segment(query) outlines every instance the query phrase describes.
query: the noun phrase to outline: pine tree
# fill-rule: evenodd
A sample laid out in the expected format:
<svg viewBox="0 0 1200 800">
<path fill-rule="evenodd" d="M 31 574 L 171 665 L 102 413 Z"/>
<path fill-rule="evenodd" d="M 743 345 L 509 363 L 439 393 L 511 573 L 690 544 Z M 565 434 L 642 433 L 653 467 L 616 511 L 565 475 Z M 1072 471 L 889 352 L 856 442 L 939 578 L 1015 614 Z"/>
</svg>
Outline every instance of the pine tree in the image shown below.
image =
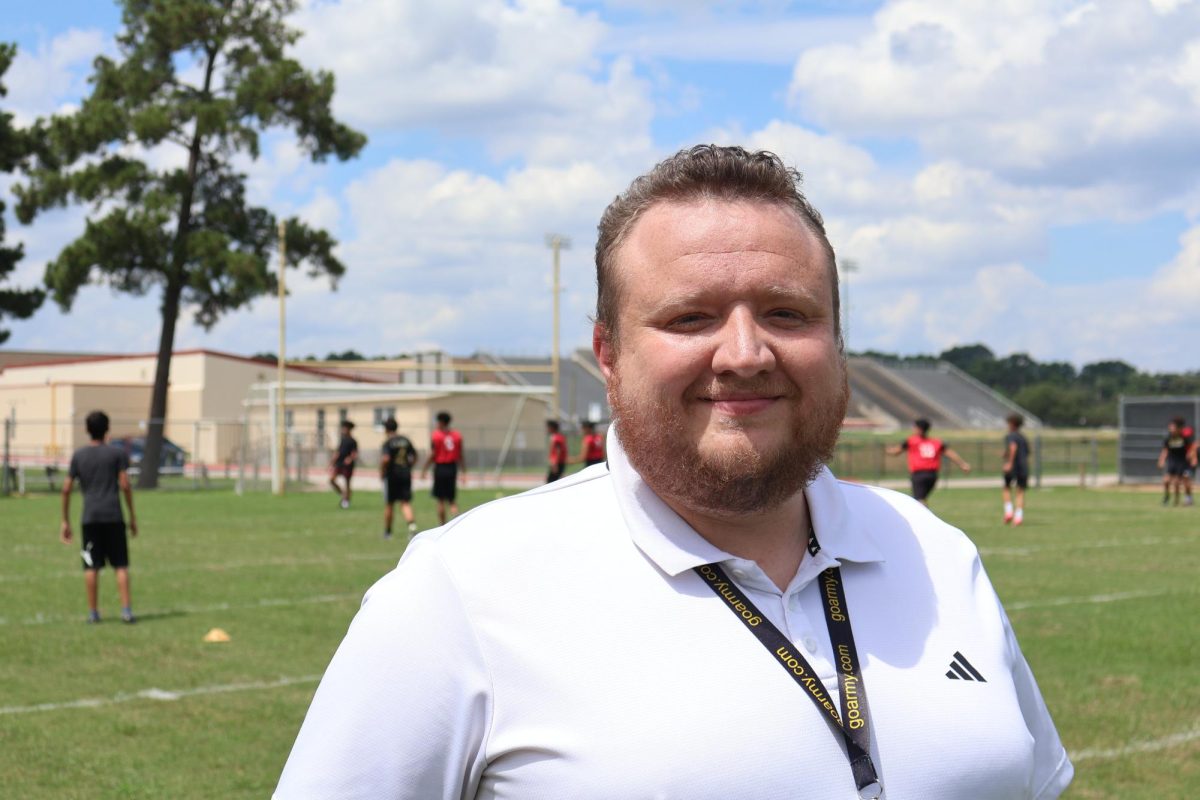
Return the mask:
<svg viewBox="0 0 1200 800">
<path fill-rule="evenodd" d="M 4 246 L 5 225 L 3 216 L 6 206 L 0 199 L 0 321 L 6 316 L 17 318 L 29 318 L 43 301 L 46 294 L 39 289 L 1 288 L 23 256 L 23 249 L 20 245 Z M 13 125 L 11 114 L 0 111 L 0 173 L 14 172 L 28 153 L 28 137 Z M 0 44 L 0 79 L 7 71 L 16 53 L 15 45 Z M 0 326 L 0 345 L 9 338 L 10 332 Z M 0 98 L 7 94 L 4 84 L 0 81 Z"/>
<path fill-rule="evenodd" d="M 365 136 L 334 120 L 331 109 L 335 78 L 327 72 L 309 72 L 286 54 L 300 35 L 285 22 L 296 9 L 296 0 L 123 0 L 123 29 L 117 36 L 119 57 L 95 59 L 91 93 L 76 112 L 38 122 L 35 155 L 27 183 L 17 189 L 19 219 L 28 223 L 38 211 L 75 202 L 91 207 L 84 232 L 47 265 L 45 280 L 53 300 L 68 310 L 81 286 L 98 282 L 135 295 L 161 291 L 161 328 L 140 487 L 156 487 L 175 328 L 182 306 L 195 309 L 195 320 L 208 329 L 224 314 L 278 289 L 270 258 L 276 247 L 276 219 L 269 210 L 246 203 L 245 176 L 234 167 L 237 155 L 260 156 L 260 134 L 268 129 L 290 128 L 312 160 L 353 158 L 365 144 Z M 333 254 L 334 239 L 293 218 L 287 223 L 286 254 L 289 267 L 306 266 L 310 275 L 327 275 L 334 286 L 345 268 Z M 153 167 L 149 155 L 174 146 L 181 155 L 178 166 Z"/>
</svg>

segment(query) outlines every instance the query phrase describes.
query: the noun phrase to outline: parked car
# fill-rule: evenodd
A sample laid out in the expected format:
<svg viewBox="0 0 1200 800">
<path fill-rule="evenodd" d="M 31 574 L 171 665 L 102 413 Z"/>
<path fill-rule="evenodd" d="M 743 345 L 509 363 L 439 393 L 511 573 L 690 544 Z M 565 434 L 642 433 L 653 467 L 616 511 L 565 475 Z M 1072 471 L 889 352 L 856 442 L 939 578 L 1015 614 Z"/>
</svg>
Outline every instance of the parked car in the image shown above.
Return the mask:
<svg viewBox="0 0 1200 800">
<path fill-rule="evenodd" d="M 161 444 L 159 475 L 183 475 L 187 455 L 183 449 L 164 437 Z M 145 443 L 145 436 L 111 438 L 109 444 L 123 450 L 128 457 L 130 465 L 130 474 L 140 474 L 140 465 L 143 458 Z"/>
</svg>

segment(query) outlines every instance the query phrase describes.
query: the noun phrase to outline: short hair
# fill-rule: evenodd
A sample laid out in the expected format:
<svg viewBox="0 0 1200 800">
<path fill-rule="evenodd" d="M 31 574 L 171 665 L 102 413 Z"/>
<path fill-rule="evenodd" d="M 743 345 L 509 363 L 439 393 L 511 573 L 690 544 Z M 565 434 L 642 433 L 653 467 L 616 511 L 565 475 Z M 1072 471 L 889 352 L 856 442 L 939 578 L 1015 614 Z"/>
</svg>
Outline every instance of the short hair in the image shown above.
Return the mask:
<svg viewBox="0 0 1200 800">
<path fill-rule="evenodd" d="M 709 144 L 682 149 L 639 177 L 605 209 L 599 224 L 595 256 L 597 288 L 596 321 L 604 327 L 607 336 L 615 342 L 620 294 L 614 272 L 616 255 L 636 223 L 648 209 L 659 203 L 703 200 L 748 201 L 785 206 L 795 211 L 804 225 L 817 238 L 826 257 L 831 287 L 834 331 L 840 347 L 841 341 L 839 289 L 835 253 L 827 238 L 822 216 L 809 202 L 799 187 L 804 179 L 799 171 L 786 165 L 778 155 L 766 150 L 750 152 L 739 146 L 720 146 Z"/>
<path fill-rule="evenodd" d="M 394 417 L 388 417 L 383 424 L 384 429 L 389 432 L 394 432 L 398 429 L 398 424 Z"/>
<path fill-rule="evenodd" d="M 1024 423 L 1024 416 L 1016 412 L 1009 414 L 1006 418 L 1006 422 L 1019 429 Z"/>
<path fill-rule="evenodd" d="M 913 421 L 913 425 L 919 429 L 922 435 L 927 434 L 931 426 L 931 424 L 929 420 L 925 418 L 919 418 Z"/>
<path fill-rule="evenodd" d="M 595 431 L 596 423 L 589 420 L 585 420 L 580 423 L 582 429 L 591 431 Z"/>
<path fill-rule="evenodd" d="M 451 423 L 452 417 L 447 411 L 441 411 L 437 413 L 435 418 L 437 422 L 447 426 Z"/>
<path fill-rule="evenodd" d="M 100 410 L 96 410 L 89 413 L 85 420 L 85 426 L 90 438 L 94 441 L 99 441 L 103 439 L 110 429 L 110 420 L 106 413 Z"/>
<path fill-rule="evenodd" d="M 1185 419 L 1181 416 L 1176 416 L 1171 419 L 1170 423 L 1181 429 L 1185 427 L 1186 423 Z"/>
<path fill-rule="evenodd" d="M 560 423 L 556 420 L 546 420 L 546 427 L 551 431 L 557 433 L 560 429 Z"/>
<path fill-rule="evenodd" d="M 347 430 L 351 430 L 355 427 L 355 423 L 347 419 L 340 422 L 340 427 Z"/>
</svg>

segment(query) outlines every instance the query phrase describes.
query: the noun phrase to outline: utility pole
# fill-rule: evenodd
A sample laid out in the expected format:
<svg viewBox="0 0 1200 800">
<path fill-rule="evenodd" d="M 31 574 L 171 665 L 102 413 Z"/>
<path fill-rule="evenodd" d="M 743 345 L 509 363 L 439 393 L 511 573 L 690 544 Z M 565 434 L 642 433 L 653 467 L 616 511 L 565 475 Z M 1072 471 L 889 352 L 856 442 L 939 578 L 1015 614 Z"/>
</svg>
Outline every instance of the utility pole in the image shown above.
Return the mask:
<svg viewBox="0 0 1200 800">
<path fill-rule="evenodd" d="M 564 249 L 570 249 L 571 243 L 569 238 L 558 234 L 546 234 L 546 245 L 551 248 L 553 255 L 553 320 L 551 365 L 553 377 L 553 393 L 552 418 L 558 419 L 560 415 L 560 373 L 559 342 L 560 314 L 560 252 Z"/>
<path fill-rule="evenodd" d="M 851 317 L 850 296 L 850 275 L 859 271 L 858 263 L 851 259 L 846 259 L 841 263 L 843 320 L 842 331 L 843 342 L 848 350 Z"/>
<path fill-rule="evenodd" d="M 285 283 L 286 253 L 286 221 L 280 220 L 278 224 L 279 252 L 278 283 L 279 318 L 279 335 L 277 373 L 275 449 L 276 448 L 275 469 L 272 476 L 272 490 L 275 495 L 285 494 L 287 469 L 286 461 L 285 386 L 285 373 L 286 320 L 285 303 L 286 292 Z"/>
</svg>

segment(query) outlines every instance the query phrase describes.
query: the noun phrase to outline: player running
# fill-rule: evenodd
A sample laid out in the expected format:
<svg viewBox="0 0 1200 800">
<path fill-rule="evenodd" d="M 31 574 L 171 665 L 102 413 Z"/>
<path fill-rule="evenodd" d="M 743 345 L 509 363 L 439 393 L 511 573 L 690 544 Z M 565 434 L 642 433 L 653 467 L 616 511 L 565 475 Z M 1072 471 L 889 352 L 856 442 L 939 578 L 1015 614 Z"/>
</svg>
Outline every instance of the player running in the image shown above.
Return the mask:
<svg viewBox="0 0 1200 800">
<path fill-rule="evenodd" d="M 358 445 L 351 432 L 355 426 L 353 422 L 344 419 L 340 425 L 340 438 L 337 452 L 330 466 L 330 483 L 332 487 L 341 496 L 340 508 L 349 510 L 351 497 L 351 481 L 358 454 Z M 338 482 L 339 477 L 344 478 L 344 489 Z"/>
<path fill-rule="evenodd" d="M 434 471 L 432 493 L 437 502 L 437 510 L 440 523 L 444 525 L 447 520 L 447 505 L 450 517 L 458 515 L 456 500 L 457 485 L 460 474 L 465 477 L 466 470 L 461 433 L 450 428 L 452 418 L 448 412 L 442 411 L 436 415 L 436 428 L 431 435 L 431 451 L 422 469 L 421 477 L 425 478 L 432 464 Z"/>
<path fill-rule="evenodd" d="M 559 421 L 549 419 L 546 423 L 546 431 L 550 438 L 548 458 L 548 469 L 546 482 L 551 483 L 560 479 L 564 474 L 568 459 L 568 449 L 565 436 L 561 433 Z"/>
<path fill-rule="evenodd" d="M 386 437 L 381 449 L 380 470 L 385 505 L 384 512 L 384 539 L 391 539 L 395 502 L 400 503 L 402 513 L 407 523 L 409 536 L 417 532 L 412 504 L 412 477 L 411 470 L 417 459 L 417 453 L 411 441 L 406 437 L 397 433 L 398 425 L 393 416 L 384 421 Z"/>
<path fill-rule="evenodd" d="M 1023 512 L 1029 472 L 1029 442 L 1020 431 L 1024 421 L 1024 417 L 1016 412 L 1007 417 L 1008 431 L 1004 441 L 1003 466 L 1003 485 L 1002 496 L 1004 507 L 1004 523 L 1018 526 L 1023 523 Z M 1013 495 L 1010 491 L 1015 485 L 1015 505 Z"/>
<path fill-rule="evenodd" d="M 970 473 L 970 465 L 945 443 L 938 439 L 927 436 L 931 425 L 929 420 L 922 418 L 914 421 L 911 436 L 901 444 L 890 447 L 886 451 L 888 455 L 898 455 L 907 452 L 913 497 L 928 506 L 928 499 L 938 480 L 943 456 L 951 460 L 965 473 Z"/>
<path fill-rule="evenodd" d="M 1164 472 L 1163 484 L 1164 490 L 1162 505 L 1167 506 L 1174 489 L 1174 505 L 1180 505 L 1181 495 L 1186 486 L 1185 477 L 1191 464 L 1195 459 L 1194 440 L 1185 434 L 1185 423 L 1182 417 L 1175 417 L 1168 423 L 1167 432 L 1157 463 L 1158 468 Z M 1188 486 L 1186 504 L 1191 505 L 1193 500 Z"/>
</svg>

